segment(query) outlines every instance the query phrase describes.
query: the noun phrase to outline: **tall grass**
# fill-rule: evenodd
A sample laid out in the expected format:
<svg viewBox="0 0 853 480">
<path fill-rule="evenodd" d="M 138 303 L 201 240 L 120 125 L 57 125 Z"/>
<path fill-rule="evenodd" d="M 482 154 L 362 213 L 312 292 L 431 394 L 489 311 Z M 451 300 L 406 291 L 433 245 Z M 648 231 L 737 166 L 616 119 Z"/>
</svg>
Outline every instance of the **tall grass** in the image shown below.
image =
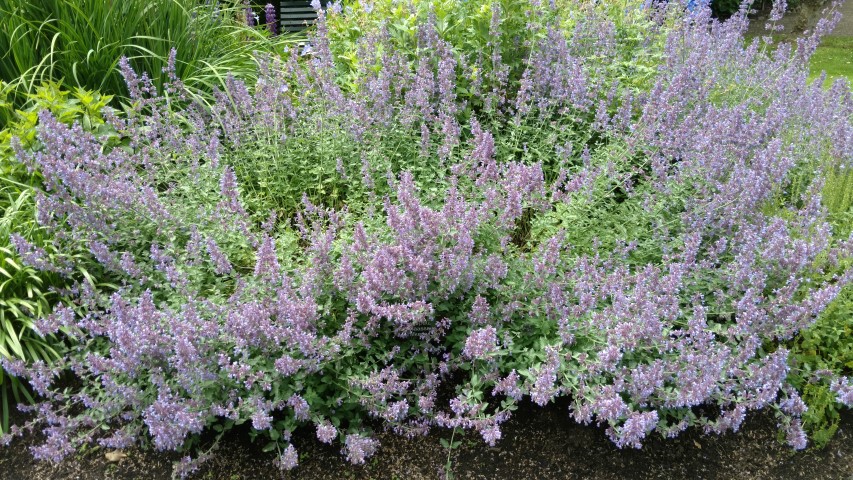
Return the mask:
<svg viewBox="0 0 853 480">
<path fill-rule="evenodd" d="M 116 67 L 121 56 L 127 56 L 135 70 L 151 72 L 158 87 L 162 86 L 161 73 L 168 60 L 169 50 L 177 49 L 176 71 L 193 93 L 202 96 L 229 74 L 245 79 L 255 76 L 256 66 L 252 52 L 277 53 L 301 38 L 298 34 L 272 37 L 263 28 L 250 28 L 243 24 L 241 5 L 238 1 L 153 0 L 0 0 L 0 80 L 16 87 L 6 101 L 19 106 L 37 86 L 50 80 L 61 80 L 65 87 L 81 87 L 123 97 L 126 93 L 126 87 Z"/>
</svg>

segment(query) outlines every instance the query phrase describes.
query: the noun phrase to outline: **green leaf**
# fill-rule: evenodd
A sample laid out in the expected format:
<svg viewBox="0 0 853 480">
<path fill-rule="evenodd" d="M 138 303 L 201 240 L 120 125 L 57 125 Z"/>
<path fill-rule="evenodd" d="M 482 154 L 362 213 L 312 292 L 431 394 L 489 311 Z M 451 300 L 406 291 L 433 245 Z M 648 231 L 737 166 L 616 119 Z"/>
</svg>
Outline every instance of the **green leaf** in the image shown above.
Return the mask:
<svg viewBox="0 0 853 480">
<path fill-rule="evenodd" d="M 7 321 L 3 323 L 6 330 L 9 334 L 6 338 L 6 342 L 17 356 L 18 358 L 22 359 L 26 358 L 21 344 L 18 339 L 18 335 L 11 323 Z"/>
<path fill-rule="evenodd" d="M 0 385 L 0 392 L 2 395 L 2 399 L 0 399 L 0 408 L 2 408 L 2 421 L 0 421 L 0 434 L 5 433 L 9 426 L 9 414 L 10 404 L 8 396 L 8 388 L 4 386 Z M 0 377 L 2 377 L 2 372 L 0 372 Z"/>
</svg>

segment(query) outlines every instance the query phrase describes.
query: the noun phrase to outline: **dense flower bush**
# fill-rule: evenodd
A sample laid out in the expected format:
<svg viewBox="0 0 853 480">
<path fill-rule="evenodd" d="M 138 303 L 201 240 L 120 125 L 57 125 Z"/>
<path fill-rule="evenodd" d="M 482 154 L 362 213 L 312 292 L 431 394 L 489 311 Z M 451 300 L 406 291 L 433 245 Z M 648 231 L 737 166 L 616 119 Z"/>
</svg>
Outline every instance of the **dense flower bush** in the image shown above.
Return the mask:
<svg viewBox="0 0 853 480">
<path fill-rule="evenodd" d="M 334 11 L 322 12 L 311 45 L 284 60 L 261 59 L 263 75 L 253 87 L 232 79 L 210 109 L 189 100 L 176 76 L 159 95 L 147 77 L 122 64 L 136 112 L 107 120 L 125 141 L 120 147 L 42 113 L 39 151 L 17 150 L 20 161 L 43 176 L 38 219 L 60 245 L 85 246 L 117 288 L 97 288 L 80 281 L 63 293 L 69 302 L 36 322 L 42 334 L 66 334 L 68 342 L 57 365 L 4 361 L 4 369 L 27 380 L 42 397 L 33 420 L 2 440 L 38 427 L 46 436 L 34 456 L 56 461 L 90 442 L 116 449 L 149 442 L 157 449 L 186 450 L 206 427 L 222 432 L 246 421 L 278 451 L 281 469 L 299 464 L 291 433 L 298 427 L 314 428 L 319 441 L 339 444 L 349 461 L 362 464 L 378 447 L 369 430 L 380 425 L 404 435 L 420 435 L 435 427 L 475 429 L 489 445 L 501 440 L 501 425 L 524 398 L 541 405 L 567 396 L 574 419 L 608 425 L 607 435 L 620 447 L 638 447 L 652 431 L 671 438 L 692 425 L 716 433 L 738 429 L 748 411 L 772 407 L 791 446 L 805 447 L 800 393 L 789 384 L 789 341 L 816 318 L 850 281 L 853 238 L 836 236 L 821 197 L 827 172 L 851 167 L 853 96 L 842 81 L 826 91 L 808 82 L 805 63 L 831 20 L 796 45 L 780 45 L 769 55 L 760 40 L 744 46 L 742 15 L 718 24 L 705 8 L 686 15 L 677 5 L 625 12 L 646 19 L 646 42 L 629 33 L 636 23 L 618 23 L 594 8 L 571 10 L 538 2 L 490 3 L 485 58 L 448 39 L 434 11 L 416 23 L 414 55 L 381 23 L 353 41 L 356 48 L 335 50 Z M 14 243 L 26 263 L 62 274 L 74 268 L 74 259 L 50 256 L 20 237 Z M 853 387 L 848 379 L 821 372 L 838 402 L 850 404 Z M 630 60 L 659 59 L 651 74 Z M 194 468 L 188 457 L 180 473 Z"/>
<path fill-rule="evenodd" d="M 28 361 L 40 360 L 49 362 L 58 356 L 54 345 L 60 340 L 54 336 L 40 336 L 33 328 L 35 319 L 48 313 L 59 300 L 58 289 L 69 286 L 74 280 L 88 277 L 96 285 L 97 263 L 77 254 L 83 253 L 80 248 L 73 250 L 66 247 L 63 254 L 51 244 L 51 234 L 37 224 L 35 195 L 40 181 L 39 172 L 28 172 L 26 167 L 17 161 L 11 145 L 12 137 L 25 149 L 38 149 L 36 129 L 39 112 L 47 110 L 60 122 L 70 124 L 76 122 L 105 139 L 111 134 L 101 115 L 101 111 L 110 102 L 111 97 L 80 89 L 73 92 L 64 91 L 57 83 L 48 83 L 37 87 L 24 108 L 14 111 L 7 128 L 0 132 L 0 222 L 0 356 Z M 74 275 L 63 275 L 41 269 L 42 265 L 25 264 L 16 250 L 14 239 L 23 238 L 43 251 L 45 255 L 62 255 L 67 259 L 73 259 Z M 0 367 L 0 435 L 8 430 L 10 413 L 22 401 L 33 401 L 29 392 L 17 378 L 8 376 Z M 0 111 L 11 115 L 11 106 L 0 103 Z"/>
</svg>

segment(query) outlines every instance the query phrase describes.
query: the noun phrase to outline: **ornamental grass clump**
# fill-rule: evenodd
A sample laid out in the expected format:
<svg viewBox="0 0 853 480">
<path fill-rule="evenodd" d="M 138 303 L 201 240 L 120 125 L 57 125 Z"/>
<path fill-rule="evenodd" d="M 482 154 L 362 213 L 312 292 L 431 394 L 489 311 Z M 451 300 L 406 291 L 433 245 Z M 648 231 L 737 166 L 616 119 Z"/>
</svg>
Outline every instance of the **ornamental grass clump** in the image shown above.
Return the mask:
<svg viewBox="0 0 853 480">
<path fill-rule="evenodd" d="M 5 370 L 28 381 L 41 397 L 32 419 L 2 439 L 38 430 L 46 439 L 32 450 L 36 457 L 57 462 L 84 444 L 123 449 L 135 445 L 192 452 L 201 432 L 248 423 L 285 470 L 298 466 L 298 446 L 290 442 L 295 428 L 309 428 L 353 463 L 362 464 L 379 447 L 370 430 L 383 427 L 404 435 L 421 435 L 436 427 L 474 429 L 490 445 L 501 440 L 501 427 L 522 400 L 542 405 L 568 397 L 576 421 L 601 424 L 618 447 L 639 447 L 651 433 L 673 438 L 692 425 L 712 434 L 738 430 L 748 412 L 772 407 L 787 441 L 797 449 L 807 444 L 801 418 L 807 407 L 789 381 L 789 341 L 816 318 L 850 281 L 853 238 L 836 236 L 821 197 L 827 174 L 853 162 L 853 101 L 848 84 L 808 84 L 806 61 L 834 19 L 822 21 L 811 35 L 767 53 L 760 39 L 744 47 L 745 16 L 717 23 L 706 8 L 687 15 L 676 6 L 630 12 L 648 17 L 648 43 L 637 43 L 631 28 L 589 7 L 565 22 L 561 5 L 509 2 L 515 10 L 490 3 L 488 56 L 453 45 L 435 11 L 415 25 L 416 57 L 407 56 L 394 32 L 382 26 L 355 39 L 354 61 L 342 69 L 323 10 L 309 48 L 281 60 L 260 58 L 262 75 L 255 86 L 231 78 L 210 107 L 191 101 L 174 73 L 164 95 L 123 61 L 122 67 L 136 111 L 108 120 L 127 142 L 114 149 L 78 126 L 68 127 L 42 112 L 38 152 L 17 149 L 20 162 L 43 176 L 38 221 L 61 244 L 85 245 L 116 288 L 94 288 L 84 281 L 67 288 L 65 304 L 35 323 L 40 333 L 67 338 L 54 365 L 3 360 Z M 635 82 L 630 65 L 608 68 L 614 59 L 660 58 L 653 75 Z M 850 405 L 852 384 L 839 371 L 816 374 L 830 384 L 836 401 Z M 22 240 L 16 245 L 35 266 L 50 263 Z M 502 63 L 510 44 L 521 62 L 514 68 Z M 178 472 L 188 474 L 197 465 L 188 455 Z M 518 38 L 502 30 L 527 25 Z"/>
<path fill-rule="evenodd" d="M 13 117 L 15 109 L 22 109 L 42 83 L 57 82 L 67 89 L 78 87 L 116 97 L 113 106 L 126 99 L 127 91 L 117 66 L 120 59 L 126 56 L 134 67 L 148 73 L 160 89 L 166 78 L 162 74 L 172 47 L 180 50 L 175 66 L 193 96 L 204 102 L 215 85 L 221 86 L 227 73 L 246 79 L 254 79 L 257 66 L 253 54 L 278 55 L 288 45 L 295 45 L 305 38 L 301 35 L 280 35 L 272 37 L 259 29 L 248 28 L 239 16 L 245 13 L 240 1 L 148 0 L 104 1 L 99 0 L 0 0 L 0 78 L 11 88 L 0 88 L 0 128 L 5 128 L 7 117 Z M 275 24 L 267 19 L 268 28 Z M 253 14 L 249 18 L 257 23 Z"/>
</svg>

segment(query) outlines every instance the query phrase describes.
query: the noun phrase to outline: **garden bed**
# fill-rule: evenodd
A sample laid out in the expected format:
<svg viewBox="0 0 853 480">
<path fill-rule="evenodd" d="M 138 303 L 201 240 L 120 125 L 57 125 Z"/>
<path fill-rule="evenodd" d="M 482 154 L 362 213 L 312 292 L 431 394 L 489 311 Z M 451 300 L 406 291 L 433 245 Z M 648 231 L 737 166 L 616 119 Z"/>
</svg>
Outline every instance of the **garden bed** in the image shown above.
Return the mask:
<svg viewBox="0 0 853 480">
<path fill-rule="evenodd" d="M 826 89 L 810 81 L 808 61 L 840 16 L 834 10 L 794 44 L 743 41 L 749 23 L 743 14 L 719 24 L 709 10 L 671 4 L 659 6 L 506 0 L 489 4 L 420 2 L 404 6 L 388 1 L 321 8 L 307 44 L 282 56 L 257 54 L 257 75 L 227 76 L 220 87 L 197 95 L 183 79 L 181 55 L 173 49 L 154 78 L 125 56 L 117 64 L 128 89 L 121 112 L 106 108 L 116 97 L 45 83 L 0 139 L 10 178 L 5 221 L 9 246 L 0 248 L 8 310 L 0 367 L 16 393 L 31 390 L 36 398 L 6 430 L 7 395 L 0 428 L 4 475 L 23 478 L 561 478 L 846 478 L 850 473 L 850 408 L 853 397 L 853 95 L 843 79 Z M 239 45 L 256 34 L 252 12 L 238 8 L 236 20 L 211 10 L 212 20 L 239 24 Z"/>
<path fill-rule="evenodd" d="M 563 401 L 541 409 L 527 402 L 505 426 L 503 440 L 492 449 L 469 433 L 452 455 L 452 469 L 457 479 L 523 478 L 528 479 L 733 479 L 804 479 L 849 480 L 853 474 L 853 411 L 843 411 L 840 429 L 825 449 L 796 452 L 776 440 L 777 428 L 772 416 L 765 412 L 749 416 L 740 432 L 707 436 L 694 429 L 674 439 L 650 438 L 641 450 L 616 448 L 603 433 L 603 428 L 581 425 L 570 419 Z M 300 467 L 292 472 L 281 474 L 272 465 L 274 454 L 261 452 L 261 445 L 249 443 L 248 435 L 236 433 L 225 438 L 211 459 L 190 479 L 231 480 L 276 478 L 313 479 L 397 479 L 414 480 L 439 478 L 447 459 L 447 450 L 441 446 L 440 439 L 450 439 L 450 430 L 435 430 L 428 436 L 408 439 L 389 433 L 377 434 L 382 446 L 364 466 L 352 466 L 339 455 L 339 448 L 313 441 L 311 432 L 297 431 L 295 435 L 300 444 Z M 34 461 L 26 447 L 32 440 L 17 443 L 0 456 L 0 477 L 4 480 L 25 480 L 72 479 L 79 480 L 168 478 L 179 454 L 136 450 L 125 451 L 127 457 L 115 463 L 106 460 L 104 450 L 93 451 L 70 458 L 58 465 Z"/>
</svg>

